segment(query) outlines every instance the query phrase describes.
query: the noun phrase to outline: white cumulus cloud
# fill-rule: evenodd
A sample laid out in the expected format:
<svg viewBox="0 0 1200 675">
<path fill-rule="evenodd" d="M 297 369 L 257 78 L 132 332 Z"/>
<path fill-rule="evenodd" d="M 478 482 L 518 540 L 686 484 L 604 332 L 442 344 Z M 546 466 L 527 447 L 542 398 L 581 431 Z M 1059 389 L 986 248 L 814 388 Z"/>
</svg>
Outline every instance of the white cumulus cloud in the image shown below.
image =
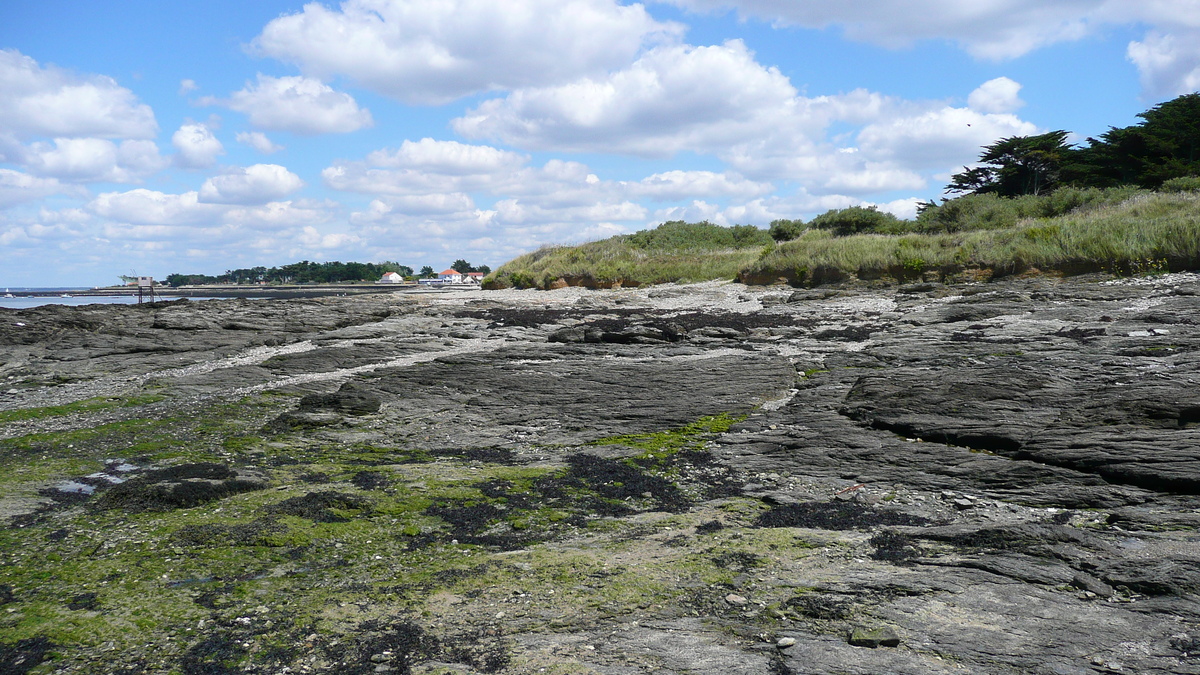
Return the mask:
<svg viewBox="0 0 1200 675">
<path fill-rule="evenodd" d="M 143 225 L 187 225 L 205 222 L 220 212 L 220 207 L 206 205 L 198 203 L 198 193 L 194 191 L 177 194 L 171 194 L 140 188 L 129 191 L 101 193 L 86 206 L 92 213 L 113 221 Z"/>
<path fill-rule="evenodd" d="M 141 140 L 126 140 L 118 144 L 106 139 L 96 138 L 55 138 L 52 144 L 38 141 L 24 150 L 21 163 L 35 173 L 75 182 L 106 182 L 133 183 L 165 167 L 167 161 L 160 156 L 157 145 L 153 141 Z"/>
<path fill-rule="evenodd" d="M 373 200 L 367 211 L 359 217 L 376 220 L 390 216 L 402 215 L 406 217 L 470 213 L 475 211 L 475 204 L 471 197 L 463 193 L 434 193 L 419 195 L 407 195 Z"/>
<path fill-rule="evenodd" d="M 219 103 L 247 115 L 252 126 L 264 129 L 287 131 L 299 134 L 346 133 L 372 126 L 374 122 L 369 110 L 360 108 L 354 98 L 346 93 L 337 91 L 317 79 L 295 76 L 277 78 L 259 74 L 255 83 L 248 83 L 243 89 L 233 93 L 227 102 L 204 98 L 204 103 Z"/>
<path fill-rule="evenodd" d="M 1127 51 L 1128 59 L 1138 67 L 1143 89 L 1150 96 L 1167 98 L 1200 90 L 1200 30 L 1190 30 L 1174 34 L 1151 32 L 1141 41 L 1130 42 Z"/>
<path fill-rule="evenodd" d="M 272 154 L 284 150 L 284 147 L 273 142 L 266 135 L 261 132 L 240 132 L 235 135 L 235 140 L 240 143 L 247 145 L 264 154 Z"/>
<path fill-rule="evenodd" d="M 708 151 L 761 134 L 765 125 L 775 124 L 781 115 L 788 115 L 797 91 L 777 69 L 762 67 L 742 42 L 735 39 L 719 46 L 701 47 L 677 45 L 652 49 L 626 68 L 598 78 L 585 78 L 564 85 L 517 90 L 504 98 L 488 100 L 451 123 L 455 130 L 468 137 L 497 139 L 522 147 L 579 151 L 603 151 L 662 157 L 687 149 Z"/>
<path fill-rule="evenodd" d="M 362 238 L 353 233 L 323 232 L 312 226 L 306 226 L 294 236 L 298 243 L 310 249 L 333 250 L 343 249 L 362 242 Z"/>
<path fill-rule="evenodd" d="M 707 171 L 684 171 L 677 170 L 653 174 L 639 182 L 625 184 L 627 192 L 631 195 L 666 201 L 679 200 L 699 196 L 728 196 L 746 198 L 761 196 L 774 190 L 774 186 L 768 183 L 757 182 L 748 180 L 736 173 L 719 173 Z"/>
<path fill-rule="evenodd" d="M 298 176 L 282 166 L 273 164 L 257 164 L 207 179 L 199 191 L 198 202 L 210 203 L 251 205 L 276 201 L 300 189 L 305 184 Z"/>
<path fill-rule="evenodd" d="M 958 45 L 974 57 L 991 60 L 1014 59 L 1047 46 L 1101 34 L 1114 27 L 1135 26 L 1146 27 L 1145 38 L 1129 43 L 1127 55 L 1140 71 L 1144 94 L 1157 99 L 1200 89 L 1200 10 L 1194 0 L 1073 0 L 989 0 L 985 2 L 964 2 L 960 0 L 863 0 L 856 2 L 773 0 L 659 0 L 697 12 L 735 11 L 743 17 L 767 20 L 776 24 L 819 29 L 838 28 L 849 38 L 892 48 L 901 47 L 923 40 L 946 40 Z"/>
<path fill-rule="evenodd" d="M 1011 113 L 1023 106 L 1024 102 L 1019 97 L 1021 86 L 1018 82 L 1006 77 L 1000 77 L 987 81 L 968 95 L 968 106 L 973 110 L 983 113 Z"/>
<path fill-rule="evenodd" d="M 487 146 L 424 138 L 417 142 L 406 140 L 397 150 L 383 149 L 370 153 L 362 162 L 343 162 L 327 168 L 321 173 L 325 183 L 335 189 L 362 193 L 401 195 L 444 194 L 492 189 L 503 183 L 510 182 L 516 174 L 525 170 L 528 156 Z"/>
<path fill-rule="evenodd" d="M 22 203 L 34 201 L 53 194 L 69 192 L 76 188 L 63 184 L 52 178 L 41 178 L 10 169 L 0 168 L 0 209 L 7 208 Z"/>
<path fill-rule="evenodd" d="M 345 0 L 336 11 L 316 2 L 305 5 L 302 11 L 272 20 L 253 43 L 263 54 L 298 65 L 304 73 L 326 80 L 341 75 L 398 100 L 417 103 L 442 103 L 477 92 L 558 83 L 624 66 L 647 44 L 674 38 L 683 31 L 679 25 L 655 21 L 641 4 L 622 5 L 610 0 L 524 0 L 520 2 L 496 2 L 492 0 Z"/>
<path fill-rule="evenodd" d="M 242 246 L 251 235 L 247 230 L 297 231 L 300 227 L 328 223 L 337 205 L 327 202 L 313 202 L 304 200 L 272 201 L 260 204 L 220 204 L 203 202 L 197 190 L 176 194 L 144 189 L 135 189 L 130 191 L 101 193 L 86 205 L 87 212 L 102 219 L 118 233 L 130 231 L 129 225 L 137 227 L 150 238 L 164 240 L 198 238 L 207 246 Z"/>
<path fill-rule="evenodd" d="M 982 147 L 1004 137 L 1035 134 L 1039 131 L 1036 125 L 1009 114 L 985 114 L 971 109 L 946 106 L 913 115 L 898 116 L 866 126 L 858 134 L 857 141 L 864 154 L 872 159 L 902 162 L 906 166 L 923 169 L 936 169 L 974 161 Z"/>
<path fill-rule="evenodd" d="M 299 200 L 274 201 L 260 205 L 232 207 L 223 214 L 221 223 L 238 228 L 248 228 L 260 231 L 265 230 L 287 233 L 296 233 L 299 227 L 329 226 L 338 205 L 327 201 Z"/>
<path fill-rule="evenodd" d="M 454 141 L 440 141 L 430 138 L 424 138 L 417 142 L 405 140 L 396 151 L 382 150 L 371 153 L 365 160 L 373 166 L 413 169 L 456 175 L 510 171 L 522 166 L 528 159 L 525 155 L 488 146 L 465 144 Z"/>
<path fill-rule="evenodd" d="M 98 75 L 79 75 L 54 66 L 41 66 L 35 60 L 12 49 L 0 50 L 0 133 L 6 132 L 21 136 L 126 138 L 151 139 L 157 134 L 158 128 L 153 112 L 149 106 L 139 102 L 134 94 L 109 77 Z"/>
<path fill-rule="evenodd" d="M 1035 132 L 1036 127 L 1007 112 L 1020 106 L 1018 82 L 1000 77 L 981 86 L 968 96 L 981 110 L 951 107 L 942 102 L 907 101 L 860 89 L 834 95 L 805 97 L 778 70 L 761 65 L 740 40 L 721 45 L 706 47 L 675 45 L 651 49 L 629 67 L 600 78 L 586 78 L 565 85 L 517 90 L 505 97 L 488 100 L 451 123 L 456 130 L 469 137 L 495 139 L 512 145 L 539 150 L 613 152 L 655 157 L 672 156 L 684 151 L 714 155 L 748 181 L 735 191 L 710 179 L 705 190 L 685 194 L 660 178 L 642 185 L 641 196 L 651 197 L 654 187 L 672 198 L 734 196 L 745 199 L 767 194 L 770 181 L 795 181 L 815 194 L 865 195 L 898 190 L 920 190 L 927 187 L 929 170 L 945 170 L 973 160 L 981 147 L 1001 137 Z M 382 179 L 385 172 L 375 171 L 369 178 Z"/>
<path fill-rule="evenodd" d="M 735 10 L 743 16 L 765 19 L 779 24 L 816 28 L 839 27 L 849 38 L 890 47 L 906 46 L 918 40 L 941 39 L 956 42 L 974 56 L 989 59 L 1015 58 L 1045 45 L 1082 38 L 1095 28 L 1106 2 L 1102 0 L 1059 0 L 1052 2 L 1037 0 L 990 0 L 986 2 L 963 2 L 959 0 L 862 0 L 853 3 L 822 0 L 799 2 L 792 0 L 665 0 L 673 4 L 700 12 Z"/>
<path fill-rule="evenodd" d="M 215 163 L 218 156 L 224 154 L 224 147 L 214 135 L 209 127 L 203 123 L 185 123 L 172 135 L 172 143 L 178 152 L 176 156 L 176 163 L 185 168 L 206 168 L 211 166 Z"/>
</svg>

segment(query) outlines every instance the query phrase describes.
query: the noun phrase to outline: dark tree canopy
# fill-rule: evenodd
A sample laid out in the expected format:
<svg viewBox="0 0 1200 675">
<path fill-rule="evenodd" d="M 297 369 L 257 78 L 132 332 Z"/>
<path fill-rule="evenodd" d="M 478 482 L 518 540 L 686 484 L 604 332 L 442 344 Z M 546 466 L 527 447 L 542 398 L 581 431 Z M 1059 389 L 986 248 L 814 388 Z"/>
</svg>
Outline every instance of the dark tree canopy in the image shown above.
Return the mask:
<svg viewBox="0 0 1200 675">
<path fill-rule="evenodd" d="M 954 175 L 947 188 L 947 192 L 982 194 L 992 193 L 1003 196 L 1035 195 L 1052 191 L 1058 184 L 1062 165 L 1067 159 L 1071 149 L 1066 140 L 1068 132 L 1060 130 L 1034 136 L 1016 136 L 1002 139 L 986 147 L 980 157 L 981 166 L 974 168 L 964 168 L 963 172 Z"/>
<path fill-rule="evenodd" d="M 1135 125 L 1119 128 L 1113 127 L 1097 138 L 1088 138 L 1086 147 L 1074 148 L 1065 143 L 1067 132 L 1056 131 L 1034 136 L 1018 136 L 1003 139 L 985 147 L 978 166 L 954 175 L 946 191 L 963 194 L 994 194 L 1004 197 L 1044 194 L 1063 186 L 1104 188 L 1129 185 L 1158 190 L 1167 180 L 1200 175 L 1200 93 L 1191 93 L 1160 104 L 1138 115 L 1142 121 Z"/>
<path fill-rule="evenodd" d="M 1194 92 L 1160 104 L 1138 115 L 1143 121 L 1131 127 L 1112 128 L 1098 138 L 1089 138 L 1087 147 L 1080 149 L 1070 170 L 1070 181 L 1082 186 L 1103 187 L 1131 184 L 1154 190 L 1170 179 L 1200 174 L 1200 95 Z"/>
</svg>

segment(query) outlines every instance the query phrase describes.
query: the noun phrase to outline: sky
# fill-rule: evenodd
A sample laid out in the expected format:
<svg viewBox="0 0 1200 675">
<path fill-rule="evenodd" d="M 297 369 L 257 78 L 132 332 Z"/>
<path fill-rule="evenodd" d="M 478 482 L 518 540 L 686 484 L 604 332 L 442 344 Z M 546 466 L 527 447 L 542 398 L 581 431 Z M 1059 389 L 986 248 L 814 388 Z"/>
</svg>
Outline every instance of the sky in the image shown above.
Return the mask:
<svg viewBox="0 0 1200 675">
<path fill-rule="evenodd" d="M 443 269 L 458 259 L 493 267 L 540 246 L 579 243 L 679 220 L 766 226 L 775 218 L 809 219 L 829 209 L 865 203 L 910 218 L 919 202 L 940 198 L 950 176 L 977 159 L 982 147 L 1004 137 L 1067 129 L 1073 143 L 1138 121 L 1137 113 L 1200 87 L 1200 0 L 838 0 L 658 0 L 641 4 L 607 0 L 347 0 L 339 4 L 274 0 L 121 0 L 0 0 L 0 286 L 87 286 L 117 283 L 119 275 L 217 274 L 228 269 L 302 261 L 386 261 Z"/>
</svg>

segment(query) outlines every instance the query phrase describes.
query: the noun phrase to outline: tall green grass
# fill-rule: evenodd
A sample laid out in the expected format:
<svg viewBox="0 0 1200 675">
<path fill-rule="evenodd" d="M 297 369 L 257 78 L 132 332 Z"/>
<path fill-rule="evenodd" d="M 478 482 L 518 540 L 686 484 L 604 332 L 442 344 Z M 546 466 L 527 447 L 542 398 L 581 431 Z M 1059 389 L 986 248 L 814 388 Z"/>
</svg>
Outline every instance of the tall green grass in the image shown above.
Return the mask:
<svg viewBox="0 0 1200 675">
<path fill-rule="evenodd" d="M 487 287 L 547 288 L 560 279 L 573 285 L 597 287 L 650 285 L 674 282 L 688 283 L 719 279 L 733 279 L 744 269 L 759 259 L 763 251 L 761 247 L 752 248 L 684 251 L 647 250 L 635 248 L 623 241 L 612 239 L 573 247 L 548 247 L 519 257 L 503 265 L 485 280 Z"/>
<path fill-rule="evenodd" d="M 1018 273 L 1033 268 L 1074 273 L 1101 271 L 1125 273 L 1146 269 L 1194 269 L 1200 266 L 1200 196 L 1193 193 L 1143 194 L 1118 204 L 1106 205 L 1053 218 L 1022 219 L 1010 227 L 941 234 L 865 235 L 838 237 L 813 230 L 763 256 L 741 273 L 743 279 L 762 281 L 779 278 L 802 283 L 816 283 L 853 277 L 902 279 L 919 277 L 930 271 L 945 275 L 968 269 L 989 270 L 998 274 Z"/>
<path fill-rule="evenodd" d="M 640 233 L 572 247 L 548 247 L 520 257 L 500 267 L 487 281 L 489 287 L 548 287 L 556 282 L 591 286 L 638 285 L 737 278 L 750 283 L 790 282 L 810 285 L 855 278 L 898 281 L 926 277 L 951 278 L 960 272 L 977 270 L 996 275 L 1019 273 L 1033 268 L 1070 274 L 1101 271 L 1125 275 L 1141 271 L 1200 269 L 1200 193 L 1189 191 L 1151 193 L 1135 190 L 1063 190 L 1050 197 L 1003 200 L 980 198 L 956 207 L 962 211 L 974 209 L 974 215 L 962 216 L 959 226 L 939 230 L 917 220 L 888 223 L 889 234 L 871 233 L 837 237 L 835 231 L 808 228 L 797 238 L 775 246 L 765 230 L 762 241 L 748 230 L 740 230 L 740 245 L 729 246 L 717 225 L 699 224 L 698 230 L 672 226 L 662 237 Z"/>
<path fill-rule="evenodd" d="M 928 233 L 949 233 L 987 229 L 1002 229 L 1016 226 L 1019 221 L 1032 218 L 1051 218 L 1122 203 L 1136 196 L 1150 193 L 1135 187 L 1128 186 L 1115 188 L 1083 188 L 1065 187 L 1045 195 L 1030 195 L 1007 198 L 990 193 L 965 195 L 938 205 L 930 205 L 922 210 L 915 221 L 907 221 L 897 224 L 898 230 L 882 232 L 895 234 L 905 231 Z"/>
<path fill-rule="evenodd" d="M 706 223 L 687 223 L 672 221 L 654 229 L 576 246 L 545 247 L 504 264 L 484 281 L 488 287 L 546 288 L 560 279 L 574 285 L 602 287 L 617 285 L 635 286 L 677 282 L 696 282 L 714 279 L 731 279 L 761 256 L 765 247 L 773 247 L 774 243 L 767 232 L 751 226 L 722 227 Z"/>
</svg>

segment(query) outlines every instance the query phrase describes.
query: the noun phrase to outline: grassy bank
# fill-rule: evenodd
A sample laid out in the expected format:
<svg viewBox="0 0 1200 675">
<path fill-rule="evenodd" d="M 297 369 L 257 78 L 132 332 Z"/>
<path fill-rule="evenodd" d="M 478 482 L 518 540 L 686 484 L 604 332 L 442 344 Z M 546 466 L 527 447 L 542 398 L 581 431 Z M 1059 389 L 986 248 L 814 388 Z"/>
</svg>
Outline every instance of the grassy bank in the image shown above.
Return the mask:
<svg viewBox="0 0 1200 675">
<path fill-rule="evenodd" d="M 684 223 L 676 221 L 666 223 L 655 229 L 575 246 L 546 247 L 514 259 L 489 276 L 484 284 L 494 288 L 548 288 L 563 285 L 579 285 L 593 287 L 636 286 L 673 282 L 694 282 L 733 277 L 756 261 L 766 250 L 775 247 L 768 233 L 751 226 L 720 227 L 704 223 Z"/>
<path fill-rule="evenodd" d="M 833 228 L 823 230 L 816 220 L 795 239 L 777 244 L 745 236 L 742 245 L 723 248 L 696 246 L 642 246 L 633 234 L 574 247 L 545 248 L 502 265 L 487 281 L 493 287 L 547 288 L 569 284 L 602 287 L 736 278 L 751 284 L 784 282 L 813 285 L 850 279 L 897 281 L 933 277 L 940 278 L 1001 276 L 1035 269 L 1072 274 L 1103 271 L 1118 274 L 1200 269 L 1200 194 L 1193 192 L 1140 193 L 1122 199 L 1088 199 L 1072 210 L 1049 217 L 991 218 L 986 209 L 1003 210 L 1005 216 L 1018 209 L 1003 203 L 947 207 L 961 200 L 953 200 L 915 221 L 889 222 L 886 235 L 876 232 L 846 235 Z M 1064 198 L 1048 196 L 1047 205 Z"/>
</svg>

